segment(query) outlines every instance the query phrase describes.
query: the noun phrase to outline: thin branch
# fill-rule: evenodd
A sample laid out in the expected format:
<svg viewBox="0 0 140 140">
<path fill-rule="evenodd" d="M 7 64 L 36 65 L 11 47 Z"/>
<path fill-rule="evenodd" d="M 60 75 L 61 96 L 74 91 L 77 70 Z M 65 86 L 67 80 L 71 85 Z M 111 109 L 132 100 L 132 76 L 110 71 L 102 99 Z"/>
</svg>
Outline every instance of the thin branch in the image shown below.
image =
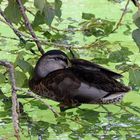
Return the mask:
<svg viewBox="0 0 140 140">
<path fill-rule="evenodd" d="M 0 9 L 0 15 L 5 19 L 5 23 L 9 25 L 10 27 L 18 37 L 22 42 L 25 42 L 24 38 L 21 36 L 23 36 L 19 31 L 18 33 L 17 29 L 13 28 L 12 22 L 5 16 L 4 12 Z M 1 22 L 3 20 L 1 19 L 0 19 Z M 4 20 L 3 21 L 4 23 Z"/>
<path fill-rule="evenodd" d="M 60 116 L 58 112 L 53 109 L 52 106 L 51 106 L 37 95 L 36 95 L 32 92 L 26 91 L 21 88 L 16 87 L 16 84 L 14 72 L 15 72 L 14 70 L 14 66 L 9 62 L 0 60 L 0 65 L 5 66 L 7 69 L 8 67 L 11 82 L 12 96 L 12 117 L 13 125 L 15 133 L 15 136 L 17 140 L 20 140 L 19 129 L 19 119 L 18 121 L 19 115 L 18 116 L 19 109 L 19 105 L 17 100 L 17 96 L 16 92 L 19 91 L 21 91 L 27 94 L 28 94 L 36 99 L 40 101 L 47 106 L 49 110 L 51 110 L 54 114 L 56 116 Z"/>
<path fill-rule="evenodd" d="M 33 16 L 35 16 L 35 14 L 31 11 L 25 7 L 25 10 Z"/>
<path fill-rule="evenodd" d="M 19 41 L 19 39 L 14 37 L 9 37 L 1 35 L 0 34 L 0 38 L 13 40 Z"/>
<path fill-rule="evenodd" d="M 116 31 L 119 27 L 120 26 L 124 16 L 126 13 L 128 6 L 130 2 L 130 0 L 128 0 L 123 11 L 121 16 L 117 24 L 116 23 L 116 27 L 113 29 L 112 33 Z"/>
<path fill-rule="evenodd" d="M 51 105 L 50 105 L 40 97 L 32 92 L 28 91 L 24 91 L 27 95 L 28 94 L 36 99 L 40 101 L 45 105 L 49 108 L 48 109 L 52 111 L 56 116 L 60 116 L 60 115 L 56 110 L 55 111 Z M 22 89 L 18 89 L 19 91 L 23 91 Z"/>
<path fill-rule="evenodd" d="M 70 49 L 68 48 L 77 49 L 84 49 L 91 48 L 95 45 L 92 44 L 91 46 L 91 44 L 82 46 L 78 46 L 74 45 L 76 46 L 66 44 L 62 44 L 58 43 L 50 42 L 47 40 L 41 39 L 41 38 L 36 36 L 33 30 L 27 16 L 26 17 L 25 10 L 26 10 L 23 6 L 21 2 L 21 0 L 17 0 L 20 7 L 20 9 L 22 13 L 24 20 L 28 29 L 33 34 L 31 38 L 29 35 L 26 35 L 22 33 L 11 24 L 10 24 L 8 20 L 4 21 L 1 18 L 0 21 L 1 21 L 6 24 L 17 33 L 21 36 L 25 37 L 29 40 L 26 41 L 33 41 L 37 43 L 37 41 L 39 45 L 38 47 L 39 51 L 41 49 L 42 54 L 44 53 L 40 47 L 40 44 L 49 45 L 50 45 L 61 48 Z M 129 3 L 130 0 L 127 1 L 129 2 L 127 2 L 124 10 L 121 16 L 121 17 L 116 25 L 116 26 L 112 32 L 112 33 L 116 31 L 119 27 L 121 24 L 123 18 L 127 9 L 127 7 Z M 67 32 L 70 30 L 65 30 L 61 29 L 63 30 L 60 29 L 60 30 L 54 27 L 50 27 L 53 29 L 59 32 L 60 31 Z M 98 44 L 96 43 L 104 37 L 102 37 L 98 39 L 94 42 L 94 44 Z M 83 31 L 80 29 L 75 29 L 77 30 L 73 30 L 76 31 Z M 0 15 L 3 15 L 4 19 L 5 18 L 3 13 Z M 35 35 L 35 37 L 33 36 Z M 11 37 L 10 39 L 12 39 Z"/>
<path fill-rule="evenodd" d="M 28 35 L 26 35 L 22 33 L 11 24 L 9 22 L 5 21 L 4 20 L 0 18 L 0 21 L 9 26 L 11 29 L 16 31 L 16 32 L 22 36 L 26 37 L 27 39 L 28 37 L 28 41 L 38 41 L 43 44 L 48 45 L 54 45 L 56 47 L 65 48 L 66 49 L 71 47 L 74 45 L 69 45 L 57 43 L 50 42 L 46 41 L 48 40 L 38 39 L 40 37 L 36 38 L 31 37 Z M 15 41 L 15 38 L 7 38 L 10 39 L 14 39 Z M 75 48 L 78 48 L 79 46 L 76 47 L 75 45 Z"/>
<path fill-rule="evenodd" d="M 20 11 L 24 20 L 26 26 L 31 34 L 32 38 L 36 39 L 35 40 L 36 45 L 37 45 L 38 49 L 42 55 L 43 53 L 44 55 L 44 51 L 41 46 L 40 42 L 37 37 L 34 31 L 33 30 L 33 29 L 26 14 L 25 11 L 25 9 L 23 5 L 21 0 L 16 0 L 19 6 Z"/>
<path fill-rule="evenodd" d="M 19 35 L 24 37 L 28 39 L 29 40 L 25 40 L 27 41 L 25 42 L 30 41 L 38 42 L 39 40 L 40 44 L 49 45 L 51 45 L 56 47 L 68 49 L 72 48 L 73 49 L 83 49 L 92 48 L 94 46 L 92 42 L 92 46 L 91 44 L 82 46 L 76 45 L 62 44 L 58 43 L 50 42 L 47 40 L 45 40 L 39 37 L 35 38 L 34 37 L 30 37 L 30 36 L 25 34 L 21 32 L 17 29 L 11 24 L 9 22 L 5 21 L 4 20 L 0 18 L 0 21 L 8 25 L 12 30 L 16 31 Z M 103 37 L 96 39 L 97 40 L 93 43 L 95 44 L 103 38 Z M 7 39 L 12 39 L 17 40 L 14 38 L 9 38 Z"/>
<path fill-rule="evenodd" d="M 47 106 L 49 110 L 51 110 L 54 114 L 56 116 L 60 116 L 60 114 L 50 105 L 39 96 L 30 91 L 25 91 L 24 89 L 20 88 L 16 88 L 17 90 L 29 95 L 30 96 L 23 97 L 25 96 L 20 95 L 19 98 L 33 98 L 38 100 L 46 106 Z"/>
<path fill-rule="evenodd" d="M 0 65 L 2 65 L 6 67 L 7 69 L 8 67 L 11 82 L 12 96 L 12 117 L 13 125 L 15 133 L 15 136 L 17 140 L 20 140 L 19 129 L 19 123 L 18 116 L 19 118 L 17 111 L 19 110 L 18 107 L 17 96 L 16 91 L 17 93 L 16 84 L 14 73 L 14 68 L 12 64 L 6 61 L 1 61 L 0 59 Z"/>
<path fill-rule="evenodd" d="M 54 30 L 58 32 L 81 32 L 85 30 L 83 29 L 74 28 L 70 29 L 59 29 L 53 26 L 50 26 L 50 29 Z"/>
<path fill-rule="evenodd" d="M 58 112 L 54 109 L 52 109 L 54 108 L 50 105 L 39 96 L 30 91 L 25 91 L 24 89 L 20 88 L 17 87 L 16 90 L 23 92 L 26 94 L 30 95 L 30 98 L 32 96 L 34 98 L 40 101 L 45 105 L 49 108 L 48 109 L 52 111 L 56 116 L 60 116 Z"/>
<path fill-rule="evenodd" d="M 0 18 L 0 21 L 7 25 L 13 30 L 14 30 L 19 34 L 22 36 L 26 37 L 27 39 L 28 37 L 28 41 L 38 41 L 43 44 L 48 45 L 54 45 L 54 46 L 62 48 L 63 47 L 64 48 L 68 48 L 72 46 L 72 45 L 61 44 L 59 43 L 48 42 L 47 40 L 39 39 L 34 38 L 29 36 L 30 35 L 26 35 L 22 33 L 11 24 L 9 22 L 5 21 L 4 20 Z M 7 38 L 10 39 L 17 40 L 15 38 Z"/>
</svg>

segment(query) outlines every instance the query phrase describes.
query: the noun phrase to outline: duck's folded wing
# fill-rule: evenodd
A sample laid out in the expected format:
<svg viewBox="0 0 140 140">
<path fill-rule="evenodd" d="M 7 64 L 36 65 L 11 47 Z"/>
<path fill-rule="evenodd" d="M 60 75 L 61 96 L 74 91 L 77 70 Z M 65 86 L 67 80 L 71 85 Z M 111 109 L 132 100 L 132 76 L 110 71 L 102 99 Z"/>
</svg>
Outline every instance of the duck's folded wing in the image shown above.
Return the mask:
<svg viewBox="0 0 140 140">
<path fill-rule="evenodd" d="M 129 91 L 129 88 L 123 85 L 117 81 L 113 78 L 111 78 L 102 73 L 98 71 L 95 71 L 94 73 L 90 71 L 88 72 L 81 69 L 78 70 L 73 68 L 69 68 L 69 69 L 58 70 L 50 74 L 43 82 L 42 80 L 42 84 L 47 86 L 48 89 L 49 87 L 49 91 L 52 91 L 53 95 L 56 99 L 54 100 L 59 101 L 66 102 L 71 100 L 76 101 L 79 103 L 93 103 L 103 98 L 113 94 L 120 93 L 120 94 Z"/>
<path fill-rule="evenodd" d="M 30 80 L 29 81 L 29 86 L 30 90 L 39 95 L 43 97 L 46 97 L 59 102 L 63 101 L 66 97 L 70 96 L 70 91 L 74 89 L 78 89 L 80 87 L 81 83 L 72 73 L 71 71 L 66 69 L 67 70 L 63 69 L 61 70 L 57 70 L 53 72 L 52 72 L 47 76 L 46 77 L 41 79 L 37 81 L 36 81 L 34 77 Z"/>
<path fill-rule="evenodd" d="M 70 60 L 72 64 L 72 67 L 73 65 L 76 69 L 76 67 L 80 68 L 79 67 L 84 70 L 87 70 L 93 72 L 98 71 L 105 74 L 110 77 L 117 79 L 117 78 L 121 78 L 122 76 L 122 75 L 112 71 L 108 69 L 94 63 L 81 59 L 72 59 Z"/>
<path fill-rule="evenodd" d="M 70 96 L 70 91 L 75 90 L 73 89 L 78 89 L 80 87 L 81 83 L 73 74 L 70 70 L 64 69 L 60 69 L 62 70 L 57 70 L 51 73 L 45 78 L 41 80 L 41 85 L 45 85 L 45 89 L 46 87 L 52 95 L 55 96 L 55 100 L 61 102 L 62 100 L 62 102 L 66 99 L 68 99 L 71 95 Z"/>
<path fill-rule="evenodd" d="M 76 77 L 82 81 L 81 85 L 77 92 L 76 99 L 80 100 L 84 99 L 84 98 L 89 100 L 89 102 L 95 102 L 103 98 L 106 98 L 110 99 L 109 97 L 111 97 L 111 99 L 116 99 L 114 98 L 118 97 L 123 94 L 129 91 L 130 91 L 130 87 L 128 87 L 119 82 L 115 79 L 99 71 L 98 70 L 93 72 L 89 70 L 85 70 L 79 67 L 71 67 L 71 70 Z"/>
<path fill-rule="evenodd" d="M 91 85 L 87 82 L 82 81 L 78 78 L 79 77 L 75 75 L 71 69 L 65 69 L 63 70 L 59 70 L 52 73 L 51 73 L 47 79 L 42 80 L 42 84 L 47 86 L 51 92 L 52 90 L 56 96 L 57 99 L 55 100 L 61 101 L 71 100 L 76 100 L 80 103 L 87 103 L 93 100 L 97 100 L 107 95 L 109 93 L 101 89 L 96 88 L 98 87 L 90 86 Z"/>
</svg>

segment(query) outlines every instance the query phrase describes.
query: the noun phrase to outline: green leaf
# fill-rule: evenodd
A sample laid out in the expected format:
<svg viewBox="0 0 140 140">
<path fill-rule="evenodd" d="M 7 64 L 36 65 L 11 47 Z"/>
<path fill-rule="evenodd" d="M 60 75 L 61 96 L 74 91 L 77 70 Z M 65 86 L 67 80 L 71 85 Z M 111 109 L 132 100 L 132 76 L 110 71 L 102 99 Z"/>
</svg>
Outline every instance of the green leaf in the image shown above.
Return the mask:
<svg viewBox="0 0 140 140">
<path fill-rule="evenodd" d="M 8 6 L 5 8 L 4 12 L 7 18 L 12 22 L 16 24 L 18 24 L 20 22 L 21 18 L 21 14 L 19 8 L 19 7 L 16 1 L 9 0 L 11 1 L 8 2 Z"/>
<path fill-rule="evenodd" d="M 114 22 L 106 22 L 106 24 L 103 28 L 106 35 L 110 34 L 112 32 L 113 28 L 114 24 L 115 26 Z"/>
<path fill-rule="evenodd" d="M 129 57 L 128 56 L 133 54 L 133 52 L 132 51 L 128 51 L 130 50 L 126 47 L 122 47 L 121 50 L 113 51 L 115 52 L 110 53 L 109 57 L 109 61 L 115 63 L 123 62 L 128 61 L 129 61 Z"/>
<path fill-rule="evenodd" d="M 95 15 L 90 13 L 82 13 L 82 19 L 90 20 L 91 18 L 95 18 Z"/>
<path fill-rule="evenodd" d="M 33 72 L 33 68 L 31 64 L 24 60 L 17 59 L 19 60 L 16 61 L 16 65 L 20 67 L 23 71 L 24 72 L 26 73 L 27 72 L 30 74 L 34 73 Z"/>
<path fill-rule="evenodd" d="M 5 82 L 5 77 L 1 72 L 0 75 L 0 84 Z"/>
<path fill-rule="evenodd" d="M 75 29 L 76 27 L 77 26 L 69 25 L 68 24 L 68 29 Z"/>
<path fill-rule="evenodd" d="M 35 43 L 28 42 L 28 44 L 27 42 L 25 46 L 26 50 L 28 50 L 32 49 L 35 45 Z"/>
<path fill-rule="evenodd" d="M 25 83 L 26 80 L 27 82 L 27 77 L 26 76 L 23 72 L 19 71 L 15 71 L 15 75 L 16 85 L 18 87 L 23 87 Z"/>
<path fill-rule="evenodd" d="M 80 58 L 79 54 L 74 50 L 71 49 L 71 51 L 67 53 L 68 57 L 71 58 Z"/>
<path fill-rule="evenodd" d="M 34 5 L 35 3 L 35 5 L 39 10 L 36 14 L 33 24 L 34 28 L 35 27 L 41 24 L 48 23 L 46 24 L 50 26 L 55 16 L 55 15 L 60 18 L 61 16 L 61 8 L 60 10 L 62 3 L 60 0 L 55 0 L 55 4 L 53 3 L 54 4 L 53 6 L 51 2 L 51 4 L 46 1 L 35 0 Z"/>
<path fill-rule="evenodd" d="M 48 39 L 50 39 L 52 36 L 52 34 L 48 31 L 46 31 L 42 34 Z"/>
<path fill-rule="evenodd" d="M 34 3 L 35 7 L 39 9 L 41 13 L 42 13 L 46 2 L 44 1 L 46 0 L 34 0 Z"/>
<path fill-rule="evenodd" d="M 130 84 L 135 85 L 140 87 L 140 70 L 136 70 L 132 69 L 129 71 L 129 78 Z"/>
<path fill-rule="evenodd" d="M 2 1 L 4 0 L 0 0 L 0 4 Z"/>
<path fill-rule="evenodd" d="M 35 18 L 33 22 L 33 27 L 38 27 L 40 25 L 45 23 L 45 19 L 44 14 L 39 11 L 38 11 L 35 16 Z"/>
<path fill-rule="evenodd" d="M 140 27 L 140 10 L 138 10 L 133 16 L 133 20 L 135 24 L 139 29 Z"/>
<path fill-rule="evenodd" d="M 61 11 L 62 1 L 60 0 L 55 0 L 55 15 L 59 18 L 60 18 L 62 14 Z"/>
<path fill-rule="evenodd" d="M 132 32 L 132 37 L 137 45 L 139 49 L 140 52 L 140 29 L 137 29 Z"/>
<path fill-rule="evenodd" d="M 55 11 L 49 3 L 46 3 L 44 9 L 43 10 L 44 16 L 45 14 L 45 19 L 46 23 L 50 26 L 53 20 L 55 15 Z"/>
</svg>

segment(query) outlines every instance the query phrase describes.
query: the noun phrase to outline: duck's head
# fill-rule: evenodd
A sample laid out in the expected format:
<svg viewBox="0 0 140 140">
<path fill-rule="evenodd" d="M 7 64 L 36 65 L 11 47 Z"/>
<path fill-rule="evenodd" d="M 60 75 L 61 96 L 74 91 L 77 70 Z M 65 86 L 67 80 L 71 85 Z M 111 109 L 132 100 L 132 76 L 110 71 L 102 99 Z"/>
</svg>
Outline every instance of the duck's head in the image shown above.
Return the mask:
<svg viewBox="0 0 140 140">
<path fill-rule="evenodd" d="M 68 58 L 66 54 L 63 52 L 59 50 L 51 50 L 47 52 L 43 55 L 41 57 L 38 61 L 35 67 L 34 78 L 37 80 L 45 77 L 50 73 L 57 70 L 61 69 L 65 69 L 65 68 L 69 67 L 70 63 Z"/>
</svg>

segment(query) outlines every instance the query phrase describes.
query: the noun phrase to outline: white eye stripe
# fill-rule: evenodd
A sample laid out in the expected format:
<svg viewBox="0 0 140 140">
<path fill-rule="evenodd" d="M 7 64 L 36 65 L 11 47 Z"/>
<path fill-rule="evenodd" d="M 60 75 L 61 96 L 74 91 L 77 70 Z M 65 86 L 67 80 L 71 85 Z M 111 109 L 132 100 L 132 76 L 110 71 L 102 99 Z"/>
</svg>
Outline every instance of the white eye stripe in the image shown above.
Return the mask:
<svg viewBox="0 0 140 140">
<path fill-rule="evenodd" d="M 68 60 L 66 58 L 56 57 L 55 59 L 64 61 L 64 62 L 68 63 Z"/>
<path fill-rule="evenodd" d="M 62 55 L 52 55 L 47 57 L 48 60 L 48 58 L 51 59 L 49 58 L 57 60 L 61 60 L 67 63 L 68 65 L 68 58 Z"/>
</svg>

